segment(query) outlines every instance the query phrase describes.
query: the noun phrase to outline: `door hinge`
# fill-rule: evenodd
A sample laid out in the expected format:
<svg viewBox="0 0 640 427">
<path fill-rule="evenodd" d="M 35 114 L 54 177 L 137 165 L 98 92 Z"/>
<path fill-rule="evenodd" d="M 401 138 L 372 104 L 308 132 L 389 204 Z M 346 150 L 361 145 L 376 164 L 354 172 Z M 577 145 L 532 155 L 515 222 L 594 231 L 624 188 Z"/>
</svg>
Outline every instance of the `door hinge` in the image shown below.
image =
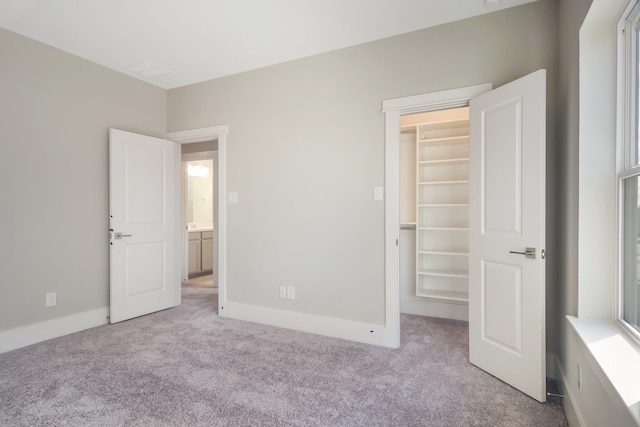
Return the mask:
<svg viewBox="0 0 640 427">
<path fill-rule="evenodd" d="M 399 240 L 400 239 L 396 238 L 396 246 L 400 245 L 399 244 Z"/>
<path fill-rule="evenodd" d="M 541 249 L 541 259 L 545 259 L 546 257 L 546 251 L 545 249 Z"/>
</svg>

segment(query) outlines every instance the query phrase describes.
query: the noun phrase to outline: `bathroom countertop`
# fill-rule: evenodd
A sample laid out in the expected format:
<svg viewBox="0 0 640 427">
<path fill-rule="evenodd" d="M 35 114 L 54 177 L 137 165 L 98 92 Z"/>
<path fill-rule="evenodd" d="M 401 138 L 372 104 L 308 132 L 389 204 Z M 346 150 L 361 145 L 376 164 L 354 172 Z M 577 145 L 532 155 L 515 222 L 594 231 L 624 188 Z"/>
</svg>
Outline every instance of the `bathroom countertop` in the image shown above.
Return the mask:
<svg viewBox="0 0 640 427">
<path fill-rule="evenodd" d="M 198 232 L 209 231 L 213 231 L 213 228 L 211 227 L 204 227 L 202 228 L 190 228 L 186 231 L 191 232 Z"/>
</svg>

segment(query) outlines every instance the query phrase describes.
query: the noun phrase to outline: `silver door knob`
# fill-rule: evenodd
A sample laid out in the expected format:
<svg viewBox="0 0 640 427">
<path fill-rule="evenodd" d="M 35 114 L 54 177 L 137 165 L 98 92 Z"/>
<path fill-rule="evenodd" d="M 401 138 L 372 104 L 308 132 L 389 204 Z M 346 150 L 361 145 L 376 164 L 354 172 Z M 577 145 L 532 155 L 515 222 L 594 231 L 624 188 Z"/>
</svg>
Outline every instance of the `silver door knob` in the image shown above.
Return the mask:
<svg viewBox="0 0 640 427">
<path fill-rule="evenodd" d="M 509 251 L 510 254 L 518 254 L 523 255 L 527 258 L 532 259 L 536 259 L 537 250 L 534 248 L 527 247 L 524 252 L 514 251 Z"/>
<path fill-rule="evenodd" d="M 115 232 L 114 235 L 114 239 L 121 239 L 123 237 L 130 237 L 133 235 L 129 234 L 122 234 L 122 232 Z"/>
</svg>

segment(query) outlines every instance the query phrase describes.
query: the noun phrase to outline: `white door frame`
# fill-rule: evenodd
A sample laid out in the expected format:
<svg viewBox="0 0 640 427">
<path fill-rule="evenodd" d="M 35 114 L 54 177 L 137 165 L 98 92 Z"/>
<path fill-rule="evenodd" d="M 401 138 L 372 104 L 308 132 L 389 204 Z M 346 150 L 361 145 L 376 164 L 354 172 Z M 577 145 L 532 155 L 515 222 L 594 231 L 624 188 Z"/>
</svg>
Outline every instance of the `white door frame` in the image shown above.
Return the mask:
<svg viewBox="0 0 640 427">
<path fill-rule="evenodd" d="M 216 213 L 217 225 L 217 244 L 218 248 L 217 255 L 218 301 L 218 307 L 219 313 L 226 300 L 226 279 L 227 271 L 226 258 L 227 252 L 226 248 L 227 222 L 227 193 L 226 170 L 226 161 L 228 125 L 221 125 L 203 128 L 167 133 L 166 138 L 180 144 L 204 142 L 214 140 L 218 140 L 218 163 L 217 196 L 218 200 Z M 180 301 L 181 287 L 177 287 L 178 301 Z M 182 211 L 182 204 L 180 202 L 176 207 L 177 211 Z"/>
<path fill-rule="evenodd" d="M 393 99 L 384 100 L 382 110 L 385 114 L 385 127 L 386 131 L 385 144 L 385 287 L 385 322 L 387 327 L 396 329 L 399 346 L 400 316 L 399 265 L 399 230 L 400 226 L 399 205 L 399 155 L 400 133 L 400 116 L 410 114 L 468 106 L 471 98 L 492 90 L 492 83 L 473 86 Z"/>
</svg>

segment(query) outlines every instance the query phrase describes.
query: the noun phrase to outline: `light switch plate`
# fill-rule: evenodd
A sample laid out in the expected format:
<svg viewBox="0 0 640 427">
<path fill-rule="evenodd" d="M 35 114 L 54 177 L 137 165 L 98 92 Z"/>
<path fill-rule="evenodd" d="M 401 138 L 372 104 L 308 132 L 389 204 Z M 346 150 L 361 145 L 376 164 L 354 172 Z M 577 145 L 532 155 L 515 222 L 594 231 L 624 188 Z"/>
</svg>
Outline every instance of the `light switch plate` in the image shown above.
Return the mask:
<svg viewBox="0 0 640 427">
<path fill-rule="evenodd" d="M 374 186 L 373 189 L 373 199 L 377 201 L 379 201 L 383 200 L 384 196 L 384 188 L 381 186 Z"/>
<path fill-rule="evenodd" d="M 229 192 L 228 195 L 228 203 L 238 203 L 238 193 L 236 192 Z"/>
<path fill-rule="evenodd" d="M 46 300 L 45 304 L 47 308 L 48 307 L 56 306 L 57 302 L 57 296 L 55 292 L 51 292 L 46 294 Z"/>
</svg>

